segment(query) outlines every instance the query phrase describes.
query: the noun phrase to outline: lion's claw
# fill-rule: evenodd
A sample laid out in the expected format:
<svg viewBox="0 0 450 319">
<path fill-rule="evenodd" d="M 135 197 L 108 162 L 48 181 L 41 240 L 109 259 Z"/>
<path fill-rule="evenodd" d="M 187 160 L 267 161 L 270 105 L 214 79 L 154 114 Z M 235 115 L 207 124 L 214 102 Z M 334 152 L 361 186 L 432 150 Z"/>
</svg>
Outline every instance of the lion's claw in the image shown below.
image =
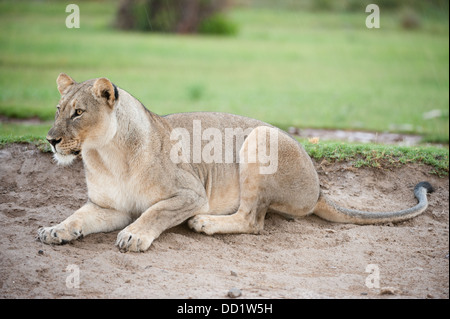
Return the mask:
<svg viewBox="0 0 450 319">
<path fill-rule="evenodd" d="M 130 251 L 135 252 L 142 252 L 147 250 L 150 246 L 154 239 L 153 237 L 143 233 L 139 234 L 138 232 L 134 232 L 127 227 L 119 233 L 117 237 L 116 244 L 122 252 Z"/>
<path fill-rule="evenodd" d="M 82 233 L 81 230 L 76 229 L 69 231 L 64 227 L 60 225 L 49 227 L 43 227 L 38 230 L 38 237 L 40 241 L 46 244 L 65 244 L 75 239 L 82 237 Z"/>
</svg>

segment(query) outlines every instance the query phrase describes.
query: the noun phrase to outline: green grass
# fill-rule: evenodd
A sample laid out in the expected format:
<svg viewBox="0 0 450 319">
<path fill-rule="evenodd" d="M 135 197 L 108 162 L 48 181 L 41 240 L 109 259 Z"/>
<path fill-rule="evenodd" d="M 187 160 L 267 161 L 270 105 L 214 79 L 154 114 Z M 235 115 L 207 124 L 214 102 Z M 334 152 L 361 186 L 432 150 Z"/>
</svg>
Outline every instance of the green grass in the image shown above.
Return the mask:
<svg viewBox="0 0 450 319">
<path fill-rule="evenodd" d="M 424 135 L 427 141 L 448 142 L 449 58 L 448 18 L 424 18 L 423 28 L 416 31 L 404 31 L 398 25 L 398 18 L 392 13 L 384 13 L 382 17 L 382 29 L 370 30 L 365 27 L 366 12 L 317 12 L 235 8 L 228 15 L 239 27 L 240 33 L 236 37 L 188 36 L 117 31 L 110 27 L 117 6 L 116 1 L 79 2 L 81 14 L 81 29 L 69 29 L 65 28 L 65 3 L 28 1 L 18 2 L 0 2 L 0 114 L 15 117 L 37 116 L 43 119 L 52 119 L 59 96 L 55 86 L 55 79 L 60 72 L 65 72 L 79 81 L 101 76 L 108 77 L 119 86 L 131 92 L 157 114 L 204 110 L 229 112 L 254 117 L 285 128 L 290 126 L 324 128 L 355 129 L 382 131 L 406 131 Z M 429 120 L 423 120 L 423 113 L 435 109 L 441 110 L 444 116 Z"/>
<path fill-rule="evenodd" d="M 0 136 L 9 137 L 12 139 L 15 137 L 19 137 L 28 135 L 32 136 L 41 137 L 45 137 L 47 133 L 51 127 L 51 124 L 47 123 L 48 124 L 30 124 L 8 123 L 0 123 L 0 130 L 1 134 Z"/>
<path fill-rule="evenodd" d="M 352 165 L 357 168 L 362 167 L 368 167 L 386 169 L 412 163 L 427 165 L 431 167 L 430 173 L 440 176 L 448 176 L 449 170 L 449 150 L 446 148 L 440 148 L 432 146 L 409 147 L 405 147 L 389 145 L 367 144 L 355 144 L 331 142 L 314 144 L 306 141 L 301 141 L 305 149 L 311 157 L 318 161 L 325 159 L 330 162 L 338 162 L 345 161 L 352 162 Z"/>
<path fill-rule="evenodd" d="M 59 72 L 66 72 L 78 81 L 104 76 L 134 95 L 150 109 L 159 114 L 192 111 L 217 111 L 234 113 L 260 119 L 286 129 L 290 126 L 320 128 L 350 129 L 415 133 L 423 135 L 426 142 L 449 143 L 449 40 L 448 13 L 425 12 L 421 17 L 422 28 L 412 31 L 402 30 L 397 13 L 381 9 L 381 29 L 371 31 L 365 27 L 366 14 L 364 8 L 350 12 L 332 11 L 283 10 L 258 8 L 234 8 L 227 15 L 239 28 L 238 35 L 228 37 L 162 34 L 118 31 L 111 28 L 118 1 L 78 1 L 81 14 L 81 29 L 65 28 L 65 1 L 0 1 L 0 114 L 11 117 L 26 118 L 36 116 L 44 120 L 52 120 L 59 97 L 55 82 Z M 383 151 L 383 146 L 320 143 L 306 147 L 314 158 L 321 152 L 328 158 L 348 156 L 356 165 L 369 166 L 385 163 L 384 156 L 394 164 L 412 160 L 429 164 L 428 158 L 437 158 L 438 164 L 431 164 L 439 172 L 448 172 L 448 150 L 424 148 L 432 155 L 424 155 L 421 148 L 385 147 L 392 151 Z M 1 142 L 43 141 L 50 124 L 31 126 L 2 123 L 0 127 Z M 432 110 L 441 110 L 441 117 L 424 120 L 423 114 Z"/>
<path fill-rule="evenodd" d="M 0 150 L 4 147 L 9 144 L 16 143 L 21 143 L 32 144 L 36 146 L 37 148 L 43 152 L 51 152 L 51 149 L 49 143 L 44 139 L 46 138 L 39 137 L 35 135 L 26 134 L 24 135 L 16 136 L 8 135 L 0 136 Z"/>
</svg>

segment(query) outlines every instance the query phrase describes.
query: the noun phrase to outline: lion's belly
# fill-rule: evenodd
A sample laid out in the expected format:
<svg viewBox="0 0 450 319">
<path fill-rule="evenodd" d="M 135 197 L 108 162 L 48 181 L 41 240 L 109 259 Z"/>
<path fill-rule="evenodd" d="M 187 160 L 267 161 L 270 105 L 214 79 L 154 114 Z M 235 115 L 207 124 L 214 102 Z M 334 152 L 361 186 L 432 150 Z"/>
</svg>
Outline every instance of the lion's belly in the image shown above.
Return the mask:
<svg viewBox="0 0 450 319">
<path fill-rule="evenodd" d="M 208 214 L 216 214 L 220 215 L 231 214 L 236 212 L 239 206 L 240 201 L 239 188 L 239 184 L 228 187 L 218 187 L 209 197 L 209 210 Z"/>
<path fill-rule="evenodd" d="M 187 154 L 189 162 L 195 166 L 199 179 L 203 183 L 209 203 L 209 210 L 208 214 L 230 214 L 236 212 L 239 207 L 240 199 L 239 174 L 239 163 L 236 162 L 242 144 L 245 138 L 254 127 L 261 126 L 270 126 L 269 124 L 253 119 L 231 114 L 211 112 L 196 112 L 192 113 L 180 113 L 168 115 L 163 118 L 174 128 L 181 128 L 189 133 L 190 153 Z M 208 150 L 208 146 L 214 145 L 214 157 L 217 153 L 216 147 L 222 147 L 218 156 L 213 158 L 214 164 L 206 164 L 212 161 L 207 161 L 204 157 Z M 220 132 L 220 138 L 208 140 L 203 138 L 203 134 L 209 129 L 213 129 L 214 132 Z M 195 160 L 200 158 L 203 162 L 198 164 Z M 200 133 L 194 134 L 197 129 Z"/>
<path fill-rule="evenodd" d="M 220 215 L 231 214 L 237 211 L 240 201 L 239 176 L 239 172 L 236 166 L 228 164 L 224 165 L 219 163 L 218 166 L 209 166 L 208 172 L 205 177 L 199 179 L 203 179 L 207 198 L 208 198 L 209 208 L 208 214 L 216 214 Z"/>
</svg>

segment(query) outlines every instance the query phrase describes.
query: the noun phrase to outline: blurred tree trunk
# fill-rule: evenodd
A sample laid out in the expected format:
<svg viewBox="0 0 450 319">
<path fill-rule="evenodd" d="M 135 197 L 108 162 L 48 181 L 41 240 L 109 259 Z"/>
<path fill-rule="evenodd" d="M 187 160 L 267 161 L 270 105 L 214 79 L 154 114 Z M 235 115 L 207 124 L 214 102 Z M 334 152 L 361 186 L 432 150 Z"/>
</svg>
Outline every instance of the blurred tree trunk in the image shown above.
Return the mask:
<svg viewBox="0 0 450 319">
<path fill-rule="evenodd" d="M 138 30 L 168 32 L 187 33 L 192 33 L 197 31 L 201 22 L 213 15 L 223 10 L 228 4 L 229 0 L 121 0 L 117 13 L 115 25 L 121 29 L 128 30 L 133 29 Z"/>
</svg>

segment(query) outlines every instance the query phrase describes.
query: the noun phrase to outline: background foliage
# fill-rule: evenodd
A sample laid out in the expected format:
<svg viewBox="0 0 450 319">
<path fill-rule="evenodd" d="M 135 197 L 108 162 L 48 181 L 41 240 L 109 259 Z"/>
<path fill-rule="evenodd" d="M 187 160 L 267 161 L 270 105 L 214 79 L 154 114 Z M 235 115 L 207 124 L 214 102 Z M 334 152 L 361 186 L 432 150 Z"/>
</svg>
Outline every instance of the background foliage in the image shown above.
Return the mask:
<svg viewBox="0 0 450 319">
<path fill-rule="evenodd" d="M 366 29 L 365 1 L 338 0 L 334 1 L 236 1 L 222 13 L 224 18 L 236 27 L 231 36 L 170 34 L 157 32 L 121 31 L 115 27 L 119 1 L 77 1 L 81 12 L 81 28 L 66 29 L 66 1 L 0 1 L 0 116 L 23 118 L 36 117 L 49 121 L 53 119 L 59 97 L 54 80 L 60 72 L 66 72 L 78 81 L 104 76 L 134 95 L 153 111 L 159 114 L 190 111 L 218 111 L 235 113 L 260 119 L 286 129 L 290 126 L 402 132 L 421 134 L 428 141 L 448 143 L 449 67 L 448 1 L 378 1 L 381 13 L 381 29 Z M 0 135 L 15 135 L 29 132 L 43 137 L 50 123 L 31 126 L 1 121 Z M 408 16 L 417 22 L 412 28 L 403 22 Z"/>
</svg>

